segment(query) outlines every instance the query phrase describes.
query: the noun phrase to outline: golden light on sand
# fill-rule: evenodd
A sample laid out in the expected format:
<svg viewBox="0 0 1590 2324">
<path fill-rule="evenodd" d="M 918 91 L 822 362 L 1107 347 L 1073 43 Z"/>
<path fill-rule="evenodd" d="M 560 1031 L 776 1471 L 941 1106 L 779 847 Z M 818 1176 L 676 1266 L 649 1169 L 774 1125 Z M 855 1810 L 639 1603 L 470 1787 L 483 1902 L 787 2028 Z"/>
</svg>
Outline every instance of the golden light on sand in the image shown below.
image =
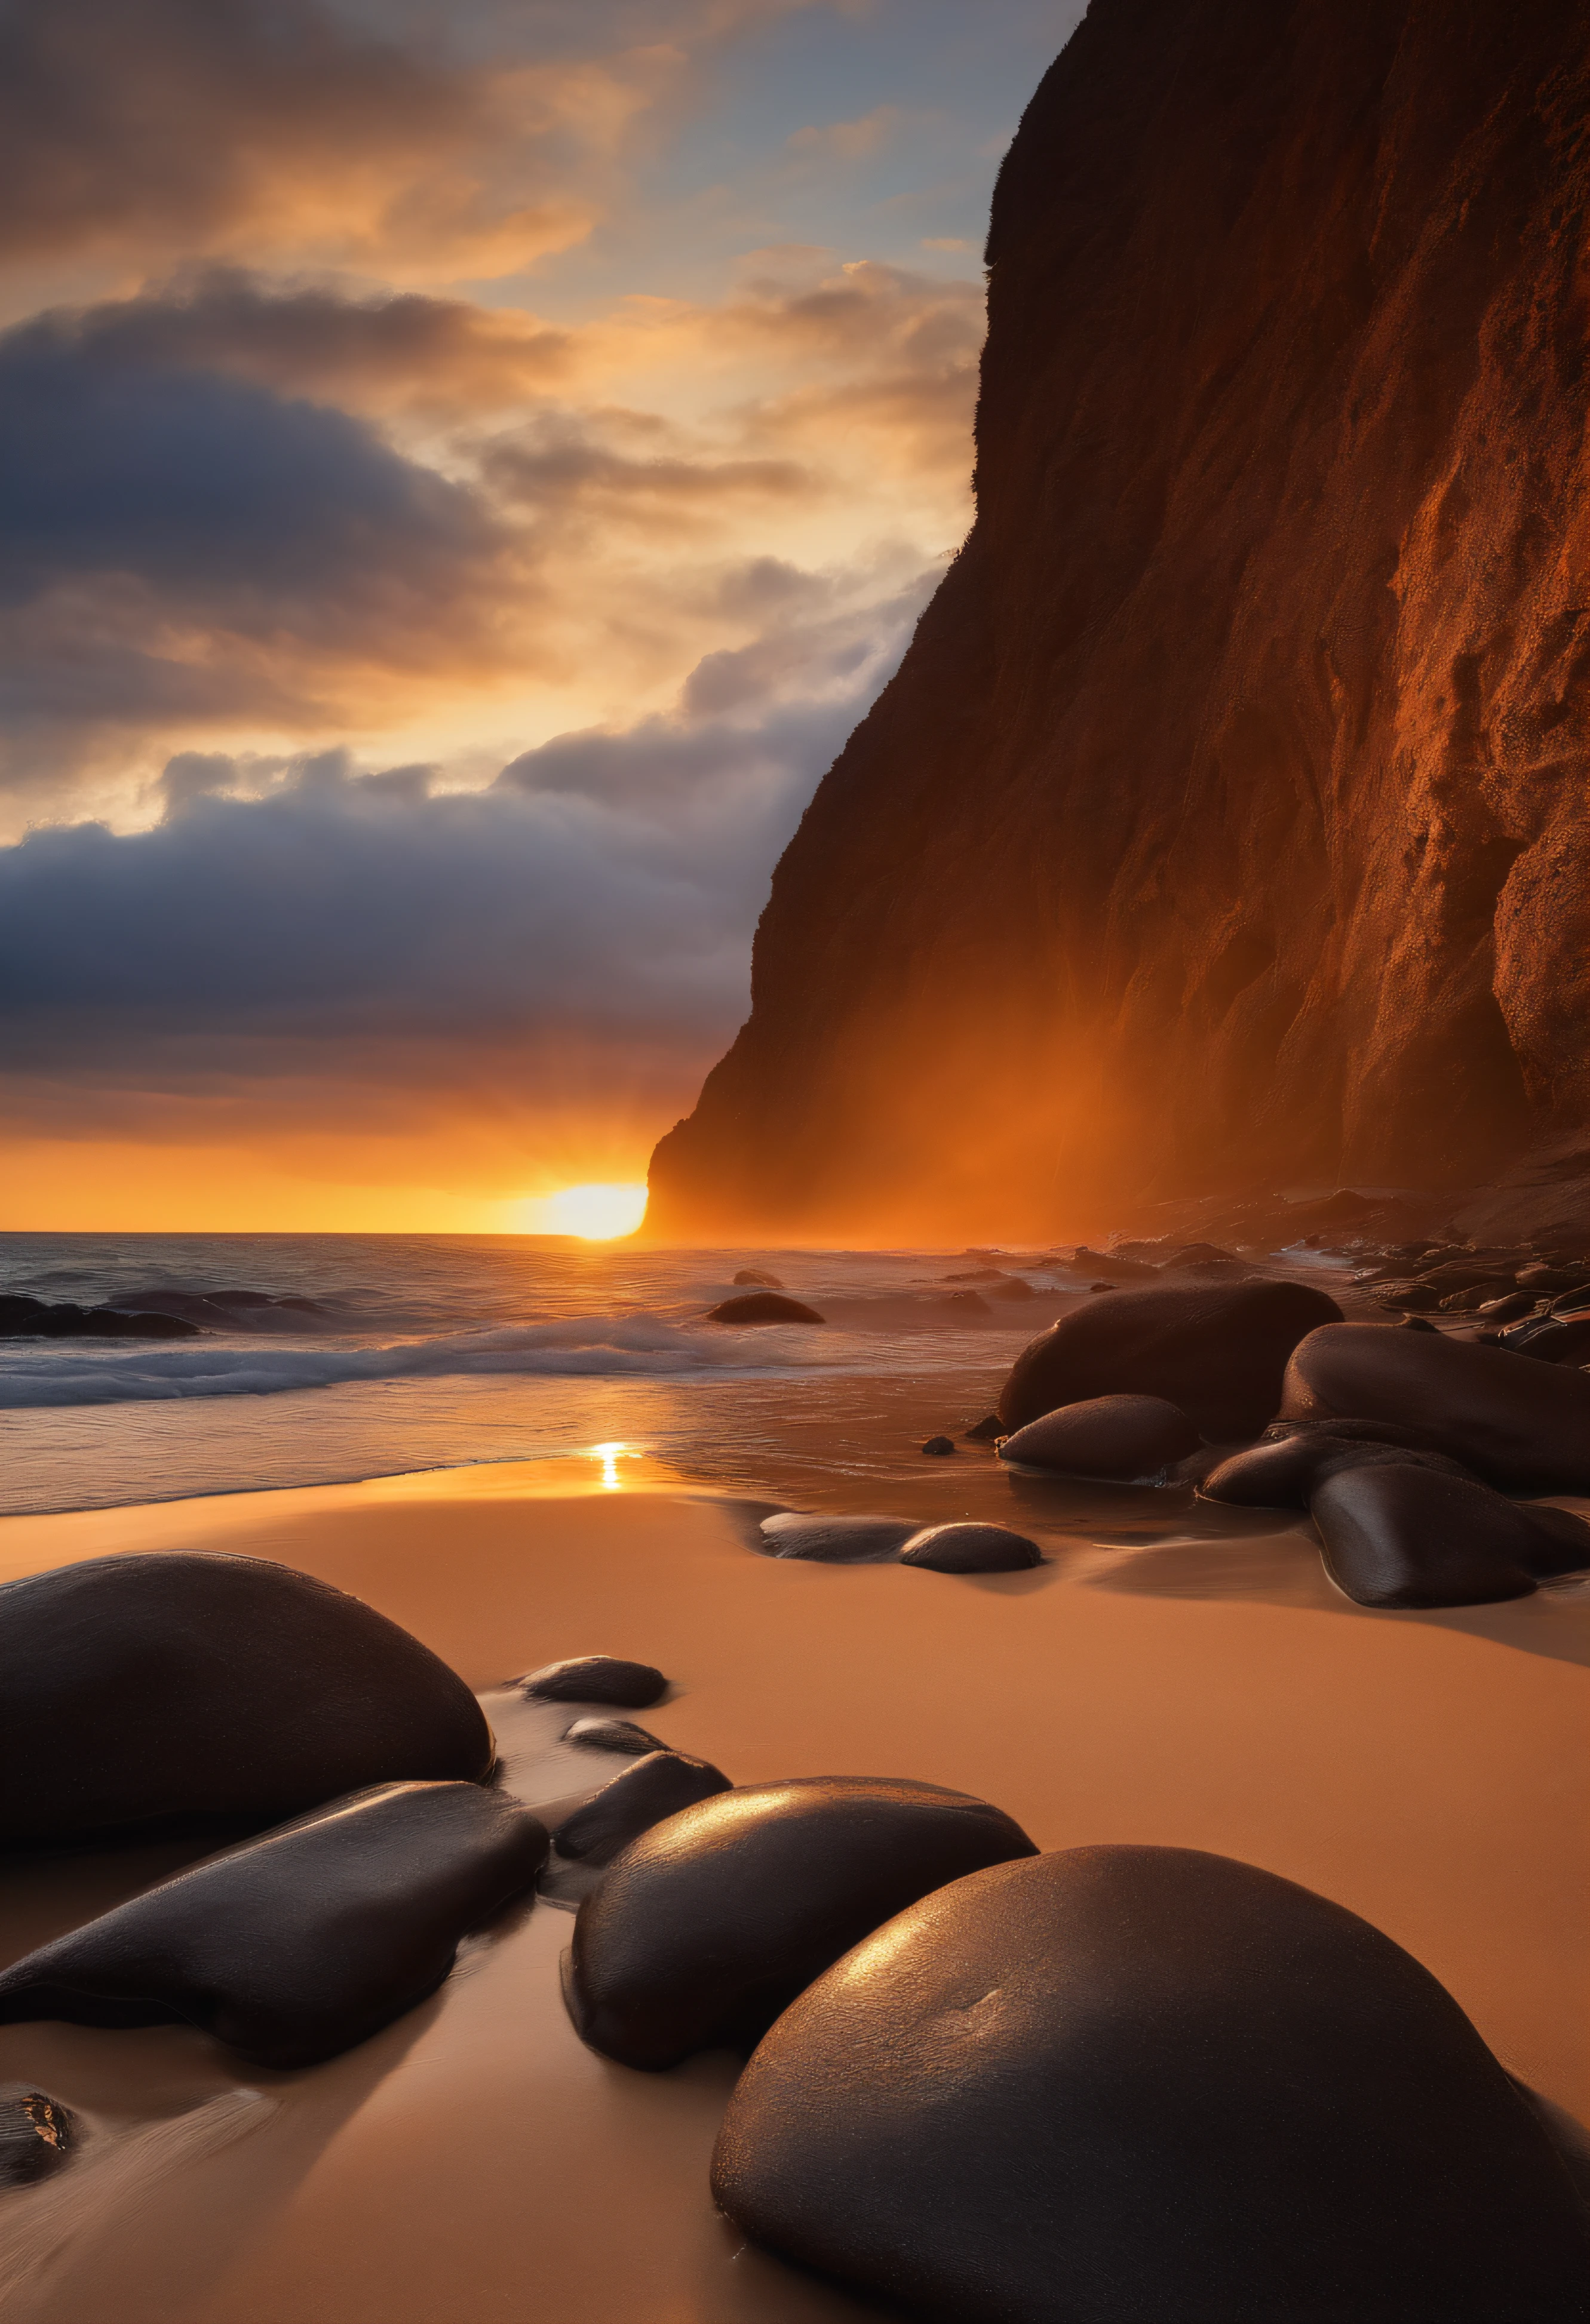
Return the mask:
<svg viewBox="0 0 1590 2324">
<path fill-rule="evenodd" d="M 593 1240 L 614 1239 L 632 1233 L 640 1226 L 646 1208 L 647 1188 L 644 1184 L 596 1182 L 569 1187 L 525 1205 L 533 1221 L 535 1231 L 572 1235 Z"/>
</svg>

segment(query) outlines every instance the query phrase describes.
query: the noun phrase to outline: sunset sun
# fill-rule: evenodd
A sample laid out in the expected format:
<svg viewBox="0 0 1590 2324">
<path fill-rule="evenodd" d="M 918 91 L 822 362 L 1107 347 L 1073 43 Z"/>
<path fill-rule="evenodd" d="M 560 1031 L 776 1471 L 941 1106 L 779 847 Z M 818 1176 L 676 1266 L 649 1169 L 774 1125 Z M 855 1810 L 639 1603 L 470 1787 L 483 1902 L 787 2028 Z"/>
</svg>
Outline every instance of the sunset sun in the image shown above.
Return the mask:
<svg viewBox="0 0 1590 2324">
<path fill-rule="evenodd" d="M 643 1183 L 597 1182 L 573 1185 L 540 1199 L 526 1207 L 534 1220 L 534 1231 L 571 1235 L 592 1240 L 611 1240 L 632 1233 L 640 1226 L 646 1208 L 647 1188 Z"/>
</svg>

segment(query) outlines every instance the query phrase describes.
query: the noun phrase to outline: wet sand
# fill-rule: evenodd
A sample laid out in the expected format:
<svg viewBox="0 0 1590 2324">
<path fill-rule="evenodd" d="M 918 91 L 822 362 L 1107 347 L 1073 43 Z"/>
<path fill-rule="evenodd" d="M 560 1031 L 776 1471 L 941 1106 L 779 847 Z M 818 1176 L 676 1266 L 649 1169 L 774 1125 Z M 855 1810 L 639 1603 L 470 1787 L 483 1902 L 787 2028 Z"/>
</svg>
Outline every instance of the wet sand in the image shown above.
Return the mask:
<svg viewBox="0 0 1590 2324">
<path fill-rule="evenodd" d="M 570 1797 L 615 1769 L 556 1740 L 560 1717 L 494 1692 L 509 1675 L 555 1657 L 597 1650 L 660 1663 L 676 1684 L 643 1723 L 744 1782 L 822 1773 L 911 1775 L 984 1794 L 1017 1817 L 1046 1849 L 1101 1840 L 1169 1841 L 1229 1852 L 1301 1881 L 1366 1914 L 1443 1979 L 1508 2067 L 1582 2122 L 1590 2120 L 1590 1584 L 1563 1584 L 1517 1603 L 1426 1615 L 1361 1613 L 1326 1583 L 1306 1526 L 1266 1516 L 1191 1538 L 1187 1512 L 1138 1494 L 1012 1498 L 1002 1513 L 1038 1535 L 1055 1561 L 1034 1572 L 977 1578 L 775 1563 L 746 1546 L 756 1507 L 694 1491 L 654 1462 L 612 1458 L 451 1471 L 373 1483 L 0 1521 L 0 1579 L 108 1552 L 189 1545 L 275 1557 L 357 1592 L 417 1633 L 491 1698 L 511 1786 L 532 1803 Z M 83 2113 L 90 2136 L 57 2179 L 0 2199 L 0 2307 L 10 2324 L 446 2324 L 544 2316 L 566 2324 L 804 2324 L 874 2313 L 743 2248 L 709 2206 L 706 2165 L 735 2061 L 715 2056 L 660 2078 L 629 2073 L 583 2050 L 564 2016 L 557 1979 L 569 1915 L 542 1900 L 475 1940 L 442 1992 L 381 2036 L 328 2065 L 292 2075 L 249 2071 L 195 2031 L 111 2032 L 43 2024 L 0 2028 L 0 2079 L 34 2082 Z M 199 1852 L 171 1844 L 6 1862 L 0 1871 L 0 1957 L 8 1961 Z M 920 1486 L 935 1503 L 974 1487 L 971 1470 Z M 914 1511 L 900 1493 L 850 1505 Z"/>
</svg>

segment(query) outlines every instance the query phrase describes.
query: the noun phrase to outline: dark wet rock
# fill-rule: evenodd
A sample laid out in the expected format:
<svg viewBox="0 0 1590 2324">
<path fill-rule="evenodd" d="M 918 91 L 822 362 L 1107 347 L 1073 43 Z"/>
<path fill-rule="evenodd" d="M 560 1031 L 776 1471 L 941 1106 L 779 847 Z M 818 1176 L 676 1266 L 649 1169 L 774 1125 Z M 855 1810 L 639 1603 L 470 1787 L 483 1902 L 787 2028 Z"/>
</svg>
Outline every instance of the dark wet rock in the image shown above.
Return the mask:
<svg viewBox="0 0 1590 2324">
<path fill-rule="evenodd" d="M 989 1415 L 963 1432 L 964 1441 L 975 1443 L 994 1443 L 1004 1434 L 1004 1429 L 996 1412 Z"/>
<path fill-rule="evenodd" d="M 1421 1315 L 1409 1314 L 1402 1319 L 1400 1328 L 1414 1332 L 1428 1333 L 1436 1333 L 1439 1328 Z"/>
<path fill-rule="evenodd" d="M 638 1758 L 559 1824 L 551 1836 L 561 1856 L 604 1867 L 641 1833 L 686 1808 L 731 1788 L 730 1779 L 709 1763 L 662 1748 Z"/>
<path fill-rule="evenodd" d="M 1036 1851 L 1011 1818 L 981 1801 L 937 1786 L 889 1778 L 809 1777 L 728 1792 L 674 1816 L 635 1841 L 579 1907 L 567 1984 L 570 2011 L 584 2041 L 625 2065 L 659 2070 L 703 2048 L 754 2043 L 795 1995 L 870 1932 L 929 1891 L 983 1867 Z"/>
<path fill-rule="evenodd" d="M 1206 1242 L 1196 1242 L 1169 1250 L 1160 1262 L 1162 1269 L 1217 1263 L 1236 1266 L 1244 1264 L 1234 1253 L 1221 1247 Z"/>
<path fill-rule="evenodd" d="M 1077 1246 L 1066 1264 L 1074 1271 L 1110 1281 L 1114 1284 L 1151 1283 L 1157 1278 L 1158 1268 L 1114 1252 L 1101 1252 L 1086 1246 Z"/>
<path fill-rule="evenodd" d="M 1525 1290 L 1519 1290 L 1482 1301 L 1475 1312 L 1491 1322 L 1498 1323 L 1511 1322 L 1534 1312 L 1538 1303 L 1535 1294 Z"/>
<path fill-rule="evenodd" d="M 954 1284 L 986 1284 L 1002 1283 L 1010 1279 L 1002 1269 L 991 1267 L 984 1267 L 974 1269 L 951 1272 L 939 1279 L 945 1282 Z"/>
<path fill-rule="evenodd" d="M 44 1840 L 207 1817 L 263 1826 L 368 1784 L 403 1779 L 485 1778 L 495 1749 L 478 1702 L 461 1680 L 421 1643 L 364 1602 L 312 1577 L 260 1558 L 171 1552 L 97 1558 L 0 1585 L 0 1841 Z"/>
<path fill-rule="evenodd" d="M 928 1527 L 913 1535 L 901 1551 L 900 1564 L 948 1573 L 985 1573 L 1030 1569 L 1045 1562 L 1038 1545 L 1010 1528 L 994 1524 L 957 1521 Z"/>
<path fill-rule="evenodd" d="M 590 1718 L 577 1720 L 565 1731 L 564 1741 L 612 1753 L 638 1757 L 670 1748 L 663 1741 L 633 1721 L 615 1719 Z"/>
<path fill-rule="evenodd" d="M 1263 1869 L 1187 1849 L 1124 1846 L 1077 1849 L 975 1874 L 906 1910 L 800 1997 L 763 2039 L 730 2098 L 712 2167 L 713 2193 L 741 2230 L 790 2259 L 934 2324 L 1567 2324 L 1585 2316 L 1585 2233 L 1570 2180 L 1551 2141 L 1449 1994 L 1410 1956 L 1357 1915 Z"/>
<path fill-rule="evenodd" d="M 1400 1462 L 1339 1470 L 1317 1483 L 1308 1505 L 1320 1533 L 1326 1570 L 1343 1592 L 1361 1605 L 1382 1609 L 1431 1608 L 1495 1602 L 1530 1594 L 1536 1585 L 1531 1555 L 1545 1545 L 1524 1510 L 1484 1484 Z"/>
<path fill-rule="evenodd" d="M 1040 1295 L 1031 1283 L 1020 1277 L 1008 1277 L 987 1289 L 986 1296 L 994 1302 L 1020 1304 L 1036 1299 Z"/>
<path fill-rule="evenodd" d="M 707 1312 L 707 1320 L 726 1323 L 746 1324 L 778 1323 L 823 1323 L 825 1318 L 805 1304 L 777 1291 L 761 1291 L 725 1300 Z"/>
<path fill-rule="evenodd" d="M 61 2102 L 39 2090 L 16 2083 L 0 2086 L 0 2188 L 30 2185 L 58 2169 L 78 2143 L 79 2135 L 75 2116 Z"/>
<path fill-rule="evenodd" d="M 952 1439 L 943 1434 L 937 1434 L 924 1441 L 920 1448 L 924 1454 L 938 1456 L 953 1454 L 957 1449 Z"/>
<path fill-rule="evenodd" d="M 767 1551 L 777 1557 L 833 1563 L 880 1562 L 892 1558 L 918 1528 L 913 1521 L 871 1516 L 835 1517 L 791 1513 L 778 1514 L 763 1521 L 760 1529 Z"/>
<path fill-rule="evenodd" d="M 207 1859 L 24 1958 L 0 1975 L 0 2024 L 51 2018 L 109 2028 L 188 2021 L 258 2064 L 282 2070 L 312 2064 L 356 2045 L 431 1994 L 450 1970 L 459 1940 L 532 1886 L 550 1845 L 544 1826 L 504 1794 L 469 1783 L 389 1784 L 328 1803 L 312 1814 Z"/>
<path fill-rule="evenodd" d="M 1523 1545 L 1527 1566 L 1539 1582 L 1590 1569 L 1590 1522 L 1575 1513 L 1543 1503 L 1526 1504 L 1520 1512 L 1530 1519 L 1530 1532 Z"/>
<path fill-rule="evenodd" d="M 1245 1450 L 1220 1462 L 1197 1483 L 1198 1498 L 1223 1503 L 1274 1508 L 1308 1508 L 1311 1494 L 1326 1479 L 1346 1469 L 1391 1464 L 1422 1468 L 1474 1480 L 1473 1472 L 1447 1455 L 1434 1451 L 1336 1435 L 1325 1429 L 1312 1429 Z"/>
<path fill-rule="evenodd" d="M 1551 1363 L 1581 1366 L 1590 1360 L 1590 1315 L 1570 1317 L 1553 1314 L 1539 1318 L 1533 1317 L 1502 1331 L 1500 1342 L 1506 1349 Z"/>
<path fill-rule="evenodd" d="M 19 1295 L 0 1295 L 0 1338 L 34 1336 L 51 1338 L 104 1337 L 165 1340 L 199 1336 L 199 1326 L 186 1319 L 157 1313 L 130 1312 L 104 1306 L 85 1308 L 73 1303 L 49 1304 Z"/>
<path fill-rule="evenodd" d="M 544 1666 L 513 1682 L 528 1697 L 558 1702 L 599 1702 L 626 1708 L 647 1708 L 661 1700 L 669 1683 L 661 1671 L 642 1663 L 605 1655 L 590 1655 L 562 1660 Z"/>
<path fill-rule="evenodd" d="M 1108 1293 L 1114 1291 L 1117 1286 L 1113 1283 L 1102 1281 L 1089 1283 L 1088 1289 L 1090 1294 Z"/>
<path fill-rule="evenodd" d="M 732 1279 L 735 1285 L 759 1286 L 773 1290 L 782 1290 L 784 1286 L 780 1279 L 772 1274 L 753 1268 L 747 1268 L 736 1271 Z"/>
<path fill-rule="evenodd" d="M 1446 1452 L 1494 1485 L 1516 1490 L 1590 1491 L 1590 1377 L 1574 1368 L 1554 1364 L 1520 1364 L 1508 1350 L 1466 1343 L 1437 1333 L 1420 1336 L 1376 1325 L 1338 1323 L 1310 1333 L 1298 1347 L 1289 1364 L 1280 1407 L 1282 1418 L 1327 1420 L 1340 1416 L 1389 1419 L 1421 1428 L 1432 1448 Z"/>
<path fill-rule="evenodd" d="M 1531 1289 L 1539 1295 L 1560 1295 L 1590 1284 L 1590 1269 L 1576 1265 L 1559 1265 L 1539 1261 L 1519 1268 L 1517 1280 L 1521 1289 Z"/>
<path fill-rule="evenodd" d="M 1340 1321 L 1340 1309 L 1322 1291 L 1285 1281 L 1124 1290 L 1073 1310 L 1031 1343 L 1017 1360 L 998 1400 L 1001 1416 L 1012 1431 L 1066 1404 L 1120 1394 L 1161 1397 L 1185 1412 L 1200 1434 L 1222 1441 L 1253 1435 L 1276 1415 L 1286 1363 L 1298 1342 L 1321 1324 Z"/>
<path fill-rule="evenodd" d="M 1197 1451 L 1201 1441 L 1198 1430 L 1176 1405 L 1154 1396 L 1109 1395 L 1068 1404 L 1036 1419 L 1006 1438 L 1001 1448 L 1001 1458 L 1077 1475 L 1119 1480 L 1141 1480 L 1161 1475 L 1169 1466 Z"/>
</svg>

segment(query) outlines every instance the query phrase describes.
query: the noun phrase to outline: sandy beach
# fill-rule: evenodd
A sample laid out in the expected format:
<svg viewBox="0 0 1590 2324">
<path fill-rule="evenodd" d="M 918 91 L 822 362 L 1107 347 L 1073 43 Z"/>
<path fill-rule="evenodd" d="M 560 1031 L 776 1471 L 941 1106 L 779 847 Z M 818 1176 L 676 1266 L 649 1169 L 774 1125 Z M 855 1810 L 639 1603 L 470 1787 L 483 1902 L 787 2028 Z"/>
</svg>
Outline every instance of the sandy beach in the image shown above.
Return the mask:
<svg viewBox="0 0 1590 2324">
<path fill-rule="evenodd" d="M 1582 2123 L 1590 2118 L 1590 1981 L 1582 1944 L 1590 1886 L 1585 1748 L 1590 1733 L 1590 1588 L 1561 1583 L 1517 1602 L 1428 1614 L 1362 1613 L 1327 1584 L 1302 1520 L 1191 1538 L 1169 1517 L 1128 1544 L 1021 1512 L 1052 1561 L 1034 1572 L 977 1578 L 771 1561 L 748 1546 L 762 1505 L 700 1492 L 655 1462 L 609 1455 L 0 1522 L 0 1579 L 110 1553 L 186 1546 L 276 1559 L 356 1592 L 425 1640 L 486 1698 L 512 1790 L 532 1805 L 570 1799 L 615 1769 L 559 1739 L 564 1715 L 499 1690 L 513 1673 L 592 1650 L 657 1662 L 674 1683 L 647 1725 L 744 1783 L 821 1774 L 910 1775 L 980 1794 L 1016 1816 L 1042 1848 L 1128 1840 L 1195 1845 L 1265 1866 L 1353 1907 L 1407 1948 L 1447 1986 L 1508 2068 Z M 581 2047 L 558 1990 L 569 1913 L 541 1898 L 472 1941 L 442 1992 L 372 2041 L 319 2069 L 251 2072 L 197 2031 L 107 2032 L 48 2024 L 0 2028 L 0 2077 L 36 2083 L 79 2111 L 92 2136 L 72 2171 L 7 2199 L 0 2228 L 0 2301 L 18 2324 L 442 2324 L 545 2314 L 577 2324 L 783 2324 L 872 2312 L 745 2248 L 710 2205 L 707 2164 L 736 2061 L 715 2055 L 659 2077 L 626 2071 Z M 0 1874 L 5 1961 L 135 1892 L 197 1852 L 175 1843 L 10 1860 Z"/>
</svg>

